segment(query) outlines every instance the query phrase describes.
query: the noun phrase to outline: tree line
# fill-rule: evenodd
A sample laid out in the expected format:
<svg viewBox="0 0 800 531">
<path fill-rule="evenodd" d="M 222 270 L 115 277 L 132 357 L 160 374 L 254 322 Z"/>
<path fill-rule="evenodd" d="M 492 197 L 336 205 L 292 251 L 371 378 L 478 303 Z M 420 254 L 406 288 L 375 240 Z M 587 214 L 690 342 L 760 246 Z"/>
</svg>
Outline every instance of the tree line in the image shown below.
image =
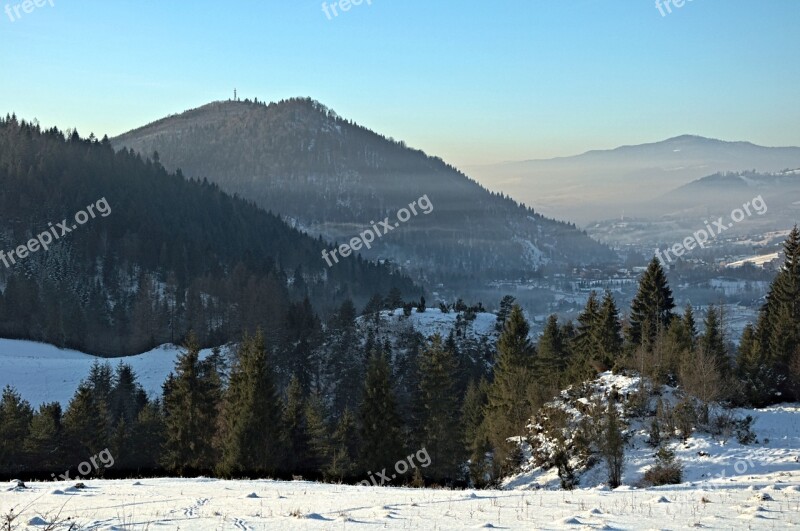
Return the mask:
<svg viewBox="0 0 800 531">
<path fill-rule="evenodd" d="M 13 389 L 5 389 L 0 406 L 0 469 L 7 473 L 67 467 L 108 446 L 115 457 L 117 472 L 191 475 L 206 472 L 223 477 L 287 477 L 295 475 L 332 481 L 360 481 L 424 446 L 431 458 L 430 466 L 397 483 L 490 486 L 519 467 L 522 461 L 519 443 L 532 419 L 561 389 L 607 371 L 640 373 L 656 384 L 668 383 L 680 387 L 699 404 L 680 430 L 687 435 L 702 421 L 703 404 L 762 405 L 800 398 L 800 231 L 795 227 L 784 244 L 785 263 L 774 280 L 757 324 L 746 330 L 737 350 L 726 335 L 723 309 L 711 307 L 704 317 L 701 333 L 691 305 L 677 313 L 666 273 L 656 259 L 649 264 L 627 315 L 622 316 L 611 294 L 591 295 L 576 322 L 561 322 L 551 315 L 538 342 L 531 342 L 529 322 L 511 297 L 504 298 L 497 314 L 498 340 L 489 352 L 460 333 L 424 338 L 411 330 L 391 340 L 382 329 L 381 310 L 398 307 L 399 292 L 372 299 L 369 311 L 358 319 L 353 304 L 346 301 L 315 337 L 298 333 L 282 344 L 271 343 L 262 332 L 244 335 L 230 359 L 218 351 L 202 357 L 197 337 L 190 335 L 158 399 L 147 398 L 128 367 L 95 366 L 63 413 L 57 404 L 45 404 L 35 411 Z M 620 479 L 622 442 L 615 407 L 601 413 L 607 463 L 613 463 L 611 478 Z M 298 311 L 293 320 L 319 322 L 313 313 Z M 423 300 L 415 304 L 417 311 L 426 311 Z"/>
</svg>

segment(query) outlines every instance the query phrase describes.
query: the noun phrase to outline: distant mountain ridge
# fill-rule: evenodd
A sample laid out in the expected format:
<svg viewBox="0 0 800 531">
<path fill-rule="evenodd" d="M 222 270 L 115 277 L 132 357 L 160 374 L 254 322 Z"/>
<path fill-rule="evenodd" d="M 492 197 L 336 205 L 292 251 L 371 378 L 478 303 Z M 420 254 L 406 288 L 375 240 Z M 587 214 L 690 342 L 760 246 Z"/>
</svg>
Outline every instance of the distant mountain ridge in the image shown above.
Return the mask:
<svg viewBox="0 0 800 531">
<path fill-rule="evenodd" d="M 625 222 L 611 221 L 596 224 L 589 229 L 593 236 L 603 241 L 632 243 L 647 242 L 660 243 L 678 240 L 718 218 L 730 220 L 734 210 L 741 219 L 727 227 L 724 237 L 740 237 L 762 235 L 771 235 L 754 239 L 758 241 L 768 241 L 784 237 L 789 229 L 800 222 L 800 169 L 767 173 L 749 171 L 739 172 L 718 172 L 693 181 L 643 203 L 643 207 L 647 213 L 634 217 L 626 217 Z M 754 248 L 754 252 L 760 252 L 760 246 Z"/>
<path fill-rule="evenodd" d="M 147 156 L 157 151 L 160 161 L 169 169 L 180 169 L 187 175 L 216 182 L 226 191 L 240 195 L 288 219 L 310 233 L 323 235 L 327 240 L 344 242 L 370 226 L 370 222 L 384 219 L 426 194 L 435 208 L 431 215 L 415 217 L 364 252 L 368 258 L 389 259 L 404 266 L 421 280 L 451 285 L 531 274 L 541 267 L 613 261 L 617 256 L 569 224 L 550 220 L 502 195 L 491 193 L 456 169 L 435 158 L 348 121 L 312 99 L 293 99 L 267 105 L 248 101 L 219 101 L 165 118 L 112 139 L 115 148 L 130 148 Z"/>
<path fill-rule="evenodd" d="M 707 176 L 680 187 L 664 195 L 653 201 L 652 212 L 663 215 L 680 216 L 692 211 L 705 210 L 711 212 L 721 209 L 723 214 L 758 196 L 762 198 L 770 211 L 769 222 L 780 228 L 787 228 L 800 220 L 800 169 L 768 173 L 763 173 L 750 171 L 740 172 L 722 172 Z"/>
<path fill-rule="evenodd" d="M 800 147 L 766 147 L 743 141 L 730 142 L 693 135 L 681 135 L 663 141 L 638 145 L 628 145 L 606 150 L 592 150 L 576 156 L 523 161 L 467 168 L 469 172 L 491 188 L 503 190 L 514 198 L 531 204 L 547 215 L 569 218 L 581 223 L 618 217 L 623 213 L 634 216 L 650 214 L 650 201 L 676 188 L 716 172 L 736 172 L 748 170 L 774 172 L 800 167 Z M 536 197 L 530 190 L 536 190 Z"/>
</svg>

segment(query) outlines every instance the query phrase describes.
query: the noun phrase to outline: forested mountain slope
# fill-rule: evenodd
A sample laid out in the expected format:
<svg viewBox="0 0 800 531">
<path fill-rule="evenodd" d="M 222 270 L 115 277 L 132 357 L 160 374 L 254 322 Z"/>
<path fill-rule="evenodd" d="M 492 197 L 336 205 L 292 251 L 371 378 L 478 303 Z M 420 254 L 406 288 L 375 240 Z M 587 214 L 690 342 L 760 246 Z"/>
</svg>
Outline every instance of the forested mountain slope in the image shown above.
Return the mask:
<svg viewBox="0 0 800 531">
<path fill-rule="evenodd" d="M 109 356 L 140 352 L 161 343 L 181 340 L 190 328 L 196 331 L 203 345 L 241 339 L 242 332 L 262 327 L 269 337 L 288 334 L 287 315 L 307 297 L 319 313 L 351 298 L 361 305 L 374 293 L 387 293 L 393 286 L 410 295 L 420 294 L 408 278 L 394 273 L 388 265 L 374 265 L 354 256 L 338 268 L 328 269 L 320 258 L 323 242 L 309 237 L 251 203 L 225 194 L 216 184 L 183 179 L 183 175 L 168 173 L 161 165 L 124 150 L 115 153 L 107 139 L 81 139 L 77 132 L 46 131 L 10 116 L 0 122 L 0 249 L 6 252 L 5 264 L 0 266 L 0 337 L 40 340 Z M 12 261 L 7 255 L 52 228 L 56 236 L 48 250 L 38 249 Z M 81 224 L 75 214 L 88 211 L 91 204 L 94 213 Z M 64 219 L 66 232 L 57 227 Z"/>
<path fill-rule="evenodd" d="M 455 286 L 499 278 L 520 277 L 548 264 L 560 265 L 612 261 L 616 256 L 571 225 L 550 220 L 504 196 L 492 193 L 442 161 L 342 118 L 311 99 L 294 99 L 266 105 L 247 101 L 216 102 L 163 119 L 113 139 L 115 148 L 128 147 L 148 156 L 156 152 L 167 169 L 182 169 L 186 175 L 215 181 L 226 191 L 238 193 L 271 211 L 291 219 L 313 235 L 321 234 L 330 241 L 345 241 L 388 216 L 393 221 L 398 210 L 426 194 L 434 208 L 429 215 L 417 215 L 373 244 L 372 250 L 362 250 L 368 257 L 387 258 L 400 263 L 423 279 Z"/>
</svg>

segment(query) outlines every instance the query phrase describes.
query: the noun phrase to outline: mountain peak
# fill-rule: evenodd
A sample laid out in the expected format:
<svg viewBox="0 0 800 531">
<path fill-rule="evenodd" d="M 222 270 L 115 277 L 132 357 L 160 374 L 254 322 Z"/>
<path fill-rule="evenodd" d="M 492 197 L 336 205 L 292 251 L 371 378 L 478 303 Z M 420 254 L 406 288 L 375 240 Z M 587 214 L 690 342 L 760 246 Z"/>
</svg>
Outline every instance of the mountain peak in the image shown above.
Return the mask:
<svg viewBox="0 0 800 531">
<path fill-rule="evenodd" d="M 227 191 L 248 199 L 267 210 L 279 213 L 314 236 L 322 235 L 328 242 L 344 243 L 376 221 L 392 219 L 423 196 L 434 205 L 435 214 L 416 216 L 406 224 L 396 223 L 396 230 L 360 251 L 364 257 L 406 265 L 420 280 L 449 286 L 479 274 L 485 282 L 517 277 L 550 264 L 613 262 L 617 256 L 570 225 L 545 218 L 506 197 L 493 194 L 441 160 L 338 116 L 335 112 L 312 98 L 296 98 L 268 104 L 246 100 L 215 102 L 125 134 L 111 141 L 117 147 L 131 148 L 145 155 L 158 151 L 161 163 L 169 169 L 180 168 L 186 177 L 207 178 Z"/>
</svg>

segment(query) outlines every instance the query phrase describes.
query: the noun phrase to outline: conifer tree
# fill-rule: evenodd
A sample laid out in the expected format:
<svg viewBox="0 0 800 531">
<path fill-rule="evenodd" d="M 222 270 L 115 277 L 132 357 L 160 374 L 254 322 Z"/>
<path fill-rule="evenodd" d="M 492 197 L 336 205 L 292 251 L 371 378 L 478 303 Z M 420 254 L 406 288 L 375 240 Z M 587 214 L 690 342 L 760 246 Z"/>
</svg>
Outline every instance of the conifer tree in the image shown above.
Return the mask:
<svg viewBox="0 0 800 531">
<path fill-rule="evenodd" d="M 71 401 L 64 415 L 63 424 L 67 453 L 67 461 L 73 463 L 79 463 L 89 456 L 95 455 L 107 445 L 109 437 L 109 428 L 104 407 L 99 403 L 97 395 L 88 382 L 82 382 Z"/>
<path fill-rule="evenodd" d="M 697 343 L 697 329 L 692 306 L 689 302 L 685 307 L 682 319 L 684 330 L 688 344 L 684 345 L 689 349 L 693 349 Z"/>
<path fill-rule="evenodd" d="M 624 448 L 625 440 L 622 432 L 623 428 L 623 424 L 621 420 L 615 404 L 609 401 L 602 425 L 602 430 L 600 444 L 600 451 L 606 462 L 608 473 L 608 483 L 611 488 L 618 488 L 621 484 L 624 467 Z"/>
<path fill-rule="evenodd" d="M 221 457 L 216 469 L 221 475 L 229 476 L 247 472 L 262 475 L 274 473 L 279 467 L 282 454 L 281 405 L 275 386 L 272 368 L 269 363 L 262 332 L 258 331 L 254 337 L 245 337 L 240 345 L 236 362 L 231 372 L 229 385 L 225 392 L 220 417 L 220 443 Z"/>
<path fill-rule="evenodd" d="M 462 408 L 461 423 L 463 427 L 465 448 L 470 461 L 470 477 L 472 484 L 478 487 L 483 486 L 488 479 L 487 472 L 486 454 L 492 449 L 485 431 L 484 414 L 487 402 L 488 383 L 483 379 L 476 384 L 474 380 L 469 383 Z"/>
<path fill-rule="evenodd" d="M 575 347 L 579 357 L 583 359 L 585 364 L 601 359 L 600 345 L 598 340 L 601 321 L 601 311 L 595 291 L 591 291 L 583 311 L 579 315 L 577 319 L 578 323 L 575 340 Z"/>
<path fill-rule="evenodd" d="M 358 405 L 360 398 L 359 393 L 352 391 L 359 388 L 363 382 L 364 376 L 365 357 L 362 351 L 358 348 L 359 340 L 355 324 L 356 310 L 352 302 L 348 299 L 342 304 L 329 323 L 327 334 L 327 343 L 328 353 L 326 375 L 332 389 L 332 414 L 334 418 L 339 418 L 346 409 L 354 410 Z"/>
<path fill-rule="evenodd" d="M 417 409 L 420 419 L 420 447 L 426 448 L 431 458 L 431 464 L 426 468 L 425 475 L 438 480 L 457 478 L 459 466 L 465 458 L 462 443 L 461 426 L 459 420 L 460 399 L 457 391 L 458 365 L 453 351 L 445 348 L 441 336 L 437 333 L 419 357 L 419 372 L 421 376 L 417 398 Z"/>
<path fill-rule="evenodd" d="M 730 375 L 731 366 L 727 348 L 725 345 L 725 333 L 720 322 L 720 317 L 721 309 L 718 309 L 712 304 L 708 309 L 705 320 L 705 330 L 699 341 L 699 349 L 714 360 L 723 377 Z"/>
<path fill-rule="evenodd" d="M 544 382 L 558 380 L 561 374 L 566 368 L 568 360 L 566 350 L 559 326 L 557 317 L 554 313 L 548 319 L 542 334 L 537 344 L 537 376 L 540 382 Z"/>
<path fill-rule="evenodd" d="M 28 456 L 32 469 L 41 471 L 54 470 L 61 466 L 64 460 L 62 421 L 62 408 L 58 402 L 41 405 L 31 420 L 29 433 L 24 445 L 25 452 Z"/>
<path fill-rule="evenodd" d="M 720 311 L 714 305 L 710 305 L 704 322 L 705 328 L 704 333 L 700 339 L 698 348 L 705 354 L 714 360 L 718 369 L 724 378 L 729 375 L 731 367 L 725 343 L 725 334 L 720 321 Z"/>
<path fill-rule="evenodd" d="M 0 400 L 0 471 L 19 471 L 24 460 L 23 444 L 28 436 L 33 415 L 33 411 L 29 403 L 21 398 L 19 394 L 8 385 L 3 391 Z"/>
<path fill-rule="evenodd" d="M 566 381 L 573 383 L 578 383 L 593 377 L 600 370 L 606 370 L 610 367 L 600 360 L 603 358 L 600 341 L 601 311 L 596 294 L 593 290 L 589 295 L 584 309 L 577 318 L 577 327 L 564 331 L 571 336 L 568 346 L 571 352 Z"/>
<path fill-rule="evenodd" d="M 286 398 L 282 421 L 285 429 L 287 444 L 286 466 L 289 471 L 300 474 L 308 472 L 310 458 L 309 435 L 306 423 L 305 412 L 306 403 L 299 378 L 293 375 L 286 391 Z"/>
<path fill-rule="evenodd" d="M 221 384 L 219 376 L 209 364 L 199 361 L 200 347 L 195 336 L 190 334 L 186 342 L 183 353 L 178 357 L 174 374 L 170 374 L 164 386 L 164 412 L 165 440 L 162 463 L 168 470 L 181 474 L 192 472 L 211 470 L 216 462 L 216 453 L 213 443 L 221 390 Z"/>
<path fill-rule="evenodd" d="M 286 315 L 285 323 L 283 348 L 279 350 L 280 356 L 277 363 L 279 371 L 297 377 L 304 397 L 308 394 L 316 378 L 317 368 L 314 361 L 315 351 L 319 345 L 321 337 L 321 325 L 307 296 L 302 302 L 291 305 Z"/>
<path fill-rule="evenodd" d="M 395 311 L 398 309 L 403 307 L 404 303 L 402 293 L 400 289 L 396 287 L 392 287 L 388 293 L 386 298 L 384 302 L 384 308 L 391 311 Z"/>
<path fill-rule="evenodd" d="M 106 436 L 110 435 L 113 424 L 111 403 L 112 405 L 112 394 L 114 382 L 113 370 L 108 362 L 101 363 L 98 361 L 94 361 L 91 367 L 86 382 L 91 391 L 94 402 L 100 413 L 106 426 L 107 430 Z"/>
<path fill-rule="evenodd" d="M 779 395 L 780 379 L 769 359 L 767 349 L 762 348 L 755 327 L 748 324 L 743 331 L 737 352 L 736 367 L 738 379 L 743 383 L 743 389 L 745 396 L 745 405 L 751 405 L 755 407 L 764 407 L 770 404 Z"/>
<path fill-rule="evenodd" d="M 164 419 L 161 404 L 157 399 L 146 404 L 139 413 L 136 420 L 131 434 L 130 445 L 132 452 L 129 460 L 132 470 L 141 471 L 148 471 L 156 469 L 160 464 L 161 452 L 164 442 Z"/>
<path fill-rule="evenodd" d="M 394 464 L 403 455 L 403 445 L 400 440 L 401 430 L 401 420 L 397 412 L 397 407 L 392 385 L 391 368 L 387 356 L 381 352 L 374 352 L 369 361 L 363 391 L 360 412 L 361 436 L 362 445 L 359 458 L 362 472 L 379 471 Z"/>
<path fill-rule="evenodd" d="M 505 324 L 511 312 L 516 300 L 512 295 L 506 295 L 500 300 L 499 309 L 497 313 L 496 325 L 495 326 L 497 332 L 502 332 L 505 326 Z"/>
<path fill-rule="evenodd" d="M 115 372 L 113 380 L 113 385 L 109 396 L 110 402 L 110 412 L 111 422 L 115 424 L 123 419 L 129 426 L 133 424 L 142 408 L 147 404 L 147 396 L 138 382 L 138 378 L 130 365 L 120 362 Z"/>
<path fill-rule="evenodd" d="M 597 340 L 600 356 L 597 361 L 610 368 L 614 367 L 621 356 L 623 344 L 619 314 L 613 295 L 608 291 L 606 291 L 599 310 L 597 333 L 598 335 Z"/>
<path fill-rule="evenodd" d="M 788 398 L 800 398 L 800 371 L 793 371 L 792 367 L 800 357 L 800 287 L 800 229 L 795 225 L 784 244 L 784 263 L 773 281 L 760 314 L 755 331 L 755 339 L 751 358 L 760 360 L 769 368 L 760 376 L 751 374 L 755 365 L 750 365 L 750 378 L 773 383 L 752 392 L 763 397 L 764 391 L 772 396 L 771 401 L 784 400 Z"/>
<path fill-rule="evenodd" d="M 361 444 L 357 421 L 349 409 L 345 409 L 341 416 L 332 436 L 331 456 L 328 464 L 323 471 L 326 479 L 341 481 L 353 478 L 357 472 L 357 461 Z"/>
<path fill-rule="evenodd" d="M 640 280 L 637 294 L 632 303 L 628 332 L 628 340 L 634 348 L 641 346 L 651 350 L 657 336 L 667 330 L 673 315 L 674 302 L 665 273 L 658 259 L 654 257 Z"/>
<path fill-rule="evenodd" d="M 488 391 L 488 400 L 485 416 L 488 436 L 495 452 L 495 463 L 501 472 L 514 468 L 515 464 L 507 460 L 514 454 L 515 445 L 507 440 L 511 437 L 522 436 L 525 432 L 525 427 L 534 411 L 533 403 L 535 379 L 534 367 L 535 359 L 535 351 L 529 340 L 529 326 L 520 307 L 514 305 L 497 344 L 498 355 L 494 370 L 493 380 Z"/>
<path fill-rule="evenodd" d="M 307 470 L 317 475 L 327 466 L 330 461 L 331 455 L 331 436 L 328 424 L 326 418 L 327 416 L 322 398 L 318 393 L 312 393 L 306 401 L 304 413 L 305 421 L 308 437 L 308 449 L 309 453 L 308 458 Z"/>
</svg>

